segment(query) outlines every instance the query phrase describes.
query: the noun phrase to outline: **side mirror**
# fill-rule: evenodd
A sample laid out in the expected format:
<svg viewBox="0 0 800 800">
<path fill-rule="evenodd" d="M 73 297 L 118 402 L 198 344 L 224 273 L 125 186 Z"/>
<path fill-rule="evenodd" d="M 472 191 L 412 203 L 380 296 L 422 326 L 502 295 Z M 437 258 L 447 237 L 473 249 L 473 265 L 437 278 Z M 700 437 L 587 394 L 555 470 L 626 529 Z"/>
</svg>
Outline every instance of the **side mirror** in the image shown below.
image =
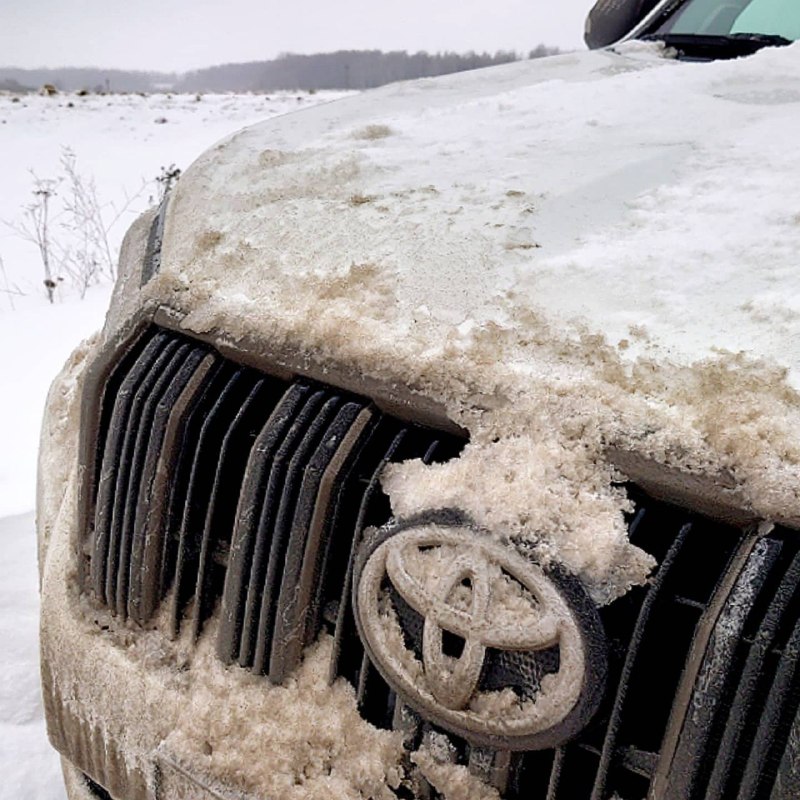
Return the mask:
<svg viewBox="0 0 800 800">
<path fill-rule="evenodd" d="M 613 44 L 634 28 L 657 4 L 659 0 L 597 0 L 587 17 L 585 25 L 584 39 L 589 49 L 597 49 Z"/>
</svg>

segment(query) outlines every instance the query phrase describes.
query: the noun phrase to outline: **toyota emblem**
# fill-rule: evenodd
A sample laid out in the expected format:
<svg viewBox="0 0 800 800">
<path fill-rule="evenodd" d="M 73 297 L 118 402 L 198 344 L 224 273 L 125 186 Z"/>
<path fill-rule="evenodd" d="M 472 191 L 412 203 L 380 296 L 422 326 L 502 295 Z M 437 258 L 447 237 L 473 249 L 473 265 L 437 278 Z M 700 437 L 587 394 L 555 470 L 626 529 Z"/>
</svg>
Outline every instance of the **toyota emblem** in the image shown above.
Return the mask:
<svg viewBox="0 0 800 800">
<path fill-rule="evenodd" d="M 474 744 L 508 750 L 531 750 L 559 746 L 584 728 L 596 710 L 603 693 L 607 666 L 605 635 L 595 607 L 578 580 L 557 568 L 544 569 L 509 542 L 501 542 L 456 511 L 440 511 L 388 526 L 368 534 L 360 548 L 353 581 L 353 602 L 358 630 L 370 660 L 402 700 L 424 718 Z"/>
</svg>

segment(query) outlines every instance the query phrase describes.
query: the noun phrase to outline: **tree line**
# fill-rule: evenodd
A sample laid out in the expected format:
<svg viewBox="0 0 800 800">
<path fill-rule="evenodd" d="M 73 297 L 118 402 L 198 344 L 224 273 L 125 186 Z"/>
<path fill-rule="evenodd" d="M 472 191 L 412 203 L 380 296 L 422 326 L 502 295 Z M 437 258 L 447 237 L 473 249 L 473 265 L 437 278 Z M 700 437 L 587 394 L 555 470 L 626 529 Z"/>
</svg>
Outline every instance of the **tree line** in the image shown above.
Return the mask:
<svg viewBox="0 0 800 800">
<path fill-rule="evenodd" d="M 0 90 L 13 91 L 34 90 L 48 83 L 63 91 L 150 92 L 162 91 L 185 92 L 265 92 L 283 90 L 367 89 L 397 81 L 437 76 L 554 54 L 560 51 L 541 44 L 527 53 L 511 51 L 468 53 L 442 52 L 438 53 L 370 50 L 366 51 L 351 50 L 307 55 L 284 53 L 274 60 L 221 65 L 179 74 L 173 73 L 77 68 L 28 70 L 13 68 L 0 68 Z"/>
<path fill-rule="evenodd" d="M 364 51 L 342 51 L 311 55 L 285 54 L 272 61 L 222 65 L 185 74 L 175 85 L 175 91 L 265 91 L 284 90 L 367 89 L 398 81 L 437 76 L 517 61 L 526 57 L 539 57 L 559 51 L 541 45 L 526 55 L 510 51 L 499 51 L 495 53 L 463 53 L 447 52 L 432 54 L 426 52 L 408 53 L 404 51 L 384 52 L 378 50 Z"/>
</svg>

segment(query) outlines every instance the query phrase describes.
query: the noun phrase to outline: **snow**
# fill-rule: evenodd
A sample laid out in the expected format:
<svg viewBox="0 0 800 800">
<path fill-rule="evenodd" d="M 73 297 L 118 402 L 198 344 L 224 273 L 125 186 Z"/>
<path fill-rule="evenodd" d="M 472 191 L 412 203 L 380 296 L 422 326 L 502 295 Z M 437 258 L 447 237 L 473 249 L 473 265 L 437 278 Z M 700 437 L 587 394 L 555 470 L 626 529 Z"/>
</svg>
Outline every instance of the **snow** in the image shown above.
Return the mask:
<svg viewBox="0 0 800 800">
<path fill-rule="evenodd" d="M 60 767 L 57 756 L 48 743 L 45 734 L 38 665 L 38 610 L 36 559 L 36 542 L 33 513 L 0 519 L 0 544 L 3 554 L 0 564 L 0 639 L 3 643 L 0 664 L 0 767 L 3 777 L 0 787 L 0 796 L 5 800 L 57 800 L 63 797 Z"/>
<path fill-rule="evenodd" d="M 202 156 L 179 184 L 167 217 L 163 270 L 142 296 L 188 312 L 182 324 L 191 332 L 223 331 L 234 339 L 257 335 L 301 365 L 318 364 L 321 374 L 356 373 L 380 386 L 403 386 L 438 403 L 473 439 L 461 458 L 442 466 L 402 465 L 387 471 L 384 483 L 400 516 L 451 503 L 470 513 L 482 527 L 530 541 L 543 561 L 556 558 L 580 576 L 598 602 L 607 603 L 647 577 L 653 561 L 628 543 L 623 513 L 629 507 L 607 452 L 618 447 L 732 489 L 725 496 L 751 516 L 785 521 L 800 518 L 800 337 L 798 152 L 794 142 L 800 121 L 800 45 L 758 53 L 750 59 L 709 64 L 678 63 L 658 45 L 634 44 L 612 52 L 574 54 L 428 81 L 396 85 L 246 130 Z M 382 137 L 364 136 L 379 126 Z"/>
<path fill-rule="evenodd" d="M 110 294 L 108 286 L 99 286 L 92 289 L 82 302 L 63 301 L 50 308 L 37 298 L 24 298 L 13 312 L 7 309 L 0 311 L 0 363 L 8 389 L 0 393 L 0 440 L 3 444 L 3 455 L 0 459 L 0 517 L 33 509 L 38 438 L 45 398 L 51 381 L 73 348 L 101 324 L 107 307 Z"/>
<path fill-rule="evenodd" d="M 800 157 L 794 142 L 800 119 L 800 44 L 732 63 L 680 64 L 655 46 L 633 45 L 612 53 L 570 55 L 383 89 L 257 126 L 212 148 L 182 177 L 169 207 L 161 273 L 142 290 L 117 295 L 105 338 L 142 302 L 165 303 L 187 314 L 182 324 L 191 332 L 223 331 L 232 341 L 254 336 L 325 375 L 356 374 L 376 386 L 407 387 L 413 397 L 431 399 L 472 436 L 462 456 L 445 465 L 406 464 L 393 467 L 383 478 L 396 514 L 405 516 L 443 505 L 457 505 L 493 534 L 528 542 L 543 562 L 556 558 L 580 577 L 596 601 L 605 604 L 647 578 L 653 561 L 628 543 L 623 515 L 629 505 L 608 452 L 614 446 L 731 487 L 726 496 L 754 516 L 774 521 L 800 519 L 800 275 L 795 265 L 800 246 Z M 68 108 L 64 98 L 28 98 L 22 106 L 0 96 L 0 166 L 9 177 L 0 216 L 13 217 L 31 185 L 25 169 L 52 170 L 65 143 L 118 201 L 173 161 L 182 166 L 215 138 L 264 111 L 264 98 L 89 98 Z M 107 289 L 97 289 L 84 304 L 62 296 L 53 310 L 32 294 L 35 253 L 8 233 L 0 247 L 10 279 L 30 293 L 1 316 L 5 363 L 31 374 L 2 400 L 0 516 L 30 509 L 35 428 L 41 412 L 43 377 L 100 321 Z M 143 722 L 136 730 L 113 718 L 135 759 L 137 738 L 157 735 L 182 695 L 161 673 L 160 646 L 145 638 L 128 649 L 87 635 L 85 653 L 59 669 L 67 682 L 102 657 L 111 676 L 134 676 L 142 691 L 126 697 L 124 713 Z M 343 783 L 326 789 L 349 791 L 357 779 L 372 790 L 396 765 L 396 742 L 366 766 L 357 757 L 364 731 L 356 727 L 351 697 L 317 690 L 323 641 L 308 659 L 300 691 L 314 702 L 331 703 L 350 740 L 316 741 L 301 754 L 322 791 L 328 748 L 345 746 Z M 243 777 L 251 751 L 225 745 L 230 717 L 210 718 L 220 736 L 216 751 L 191 733 L 201 702 L 176 730 L 176 740 L 230 776 Z M 471 790 L 468 776 L 421 752 L 417 763 L 454 799 Z M 49 561 L 52 613 L 66 605 L 67 543 L 63 534 Z M 3 741 L 42 724 L 22 691 L 2 707 L 12 726 Z M 291 703 L 271 694 L 287 730 L 269 728 L 290 764 L 298 755 Z M 207 701 L 229 689 L 230 674 L 210 662 L 194 674 Z M 68 387 L 53 405 L 52 441 L 75 432 Z M 110 678 L 95 685 L 73 684 L 95 709 L 116 689 Z M 51 627 L 49 647 L 64 646 L 84 618 L 61 614 L 64 631 Z M 69 469 L 54 462 L 55 480 L 43 505 L 51 513 Z M 140 239 L 133 235 L 123 270 L 136 277 Z M 135 671 L 130 659 L 155 657 L 153 673 Z M 23 663 L 36 664 L 30 638 Z M 6 540 L 19 534 L 14 527 L 0 530 Z"/>
<path fill-rule="evenodd" d="M 32 202 L 33 170 L 41 179 L 55 176 L 65 146 L 75 152 L 79 173 L 93 180 L 111 218 L 131 198 L 135 198 L 111 231 L 111 244 L 117 247 L 127 227 L 156 195 L 155 177 L 173 163 L 183 168 L 216 140 L 238 128 L 273 115 L 337 98 L 334 93 L 256 95 L 192 96 L 87 95 L 23 96 L 15 103 L 12 95 L 0 93 L 0 168 L 3 190 L 0 194 L 0 256 L 5 271 L 0 273 L 0 368 L 4 377 L 0 394 L 0 572 L 0 737 L 0 798 L 18 800 L 55 800 L 64 796 L 58 757 L 46 740 L 40 695 L 38 661 L 38 584 L 36 568 L 36 537 L 33 521 L 38 441 L 45 399 L 49 385 L 74 348 L 102 325 L 112 290 L 108 284 L 92 287 L 83 301 L 65 286 L 59 288 L 53 307 L 43 298 L 37 250 L 3 223 L 19 223 L 22 206 Z M 46 465 L 57 476 L 42 509 L 55 511 L 64 491 L 67 475 L 57 471 L 58 464 Z M 50 412 L 57 416 L 59 405 L 54 403 Z M 53 229 L 61 236 L 58 218 Z"/>
</svg>

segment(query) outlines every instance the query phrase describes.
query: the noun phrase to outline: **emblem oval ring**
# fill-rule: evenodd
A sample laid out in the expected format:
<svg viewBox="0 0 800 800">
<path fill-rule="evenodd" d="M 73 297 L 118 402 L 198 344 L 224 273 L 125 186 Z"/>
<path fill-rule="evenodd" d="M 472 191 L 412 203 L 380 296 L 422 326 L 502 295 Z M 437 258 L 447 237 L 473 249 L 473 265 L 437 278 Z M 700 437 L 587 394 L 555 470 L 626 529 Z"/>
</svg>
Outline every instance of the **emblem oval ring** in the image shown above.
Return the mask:
<svg viewBox="0 0 800 800">
<path fill-rule="evenodd" d="M 578 581 L 557 568 L 547 571 L 514 548 L 479 529 L 458 512 L 441 511 L 393 524 L 372 533 L 362 544 L 356 561 L 352 591 L 355 621 L 371 662 L 403 701 L 423 717 L 477 745 L 514 750 L 526 750 L 557 746 L 582 729 L 592 716 L 603 694 L 606 671 L 606 639 L 596 610 Z"/>
</svg>

